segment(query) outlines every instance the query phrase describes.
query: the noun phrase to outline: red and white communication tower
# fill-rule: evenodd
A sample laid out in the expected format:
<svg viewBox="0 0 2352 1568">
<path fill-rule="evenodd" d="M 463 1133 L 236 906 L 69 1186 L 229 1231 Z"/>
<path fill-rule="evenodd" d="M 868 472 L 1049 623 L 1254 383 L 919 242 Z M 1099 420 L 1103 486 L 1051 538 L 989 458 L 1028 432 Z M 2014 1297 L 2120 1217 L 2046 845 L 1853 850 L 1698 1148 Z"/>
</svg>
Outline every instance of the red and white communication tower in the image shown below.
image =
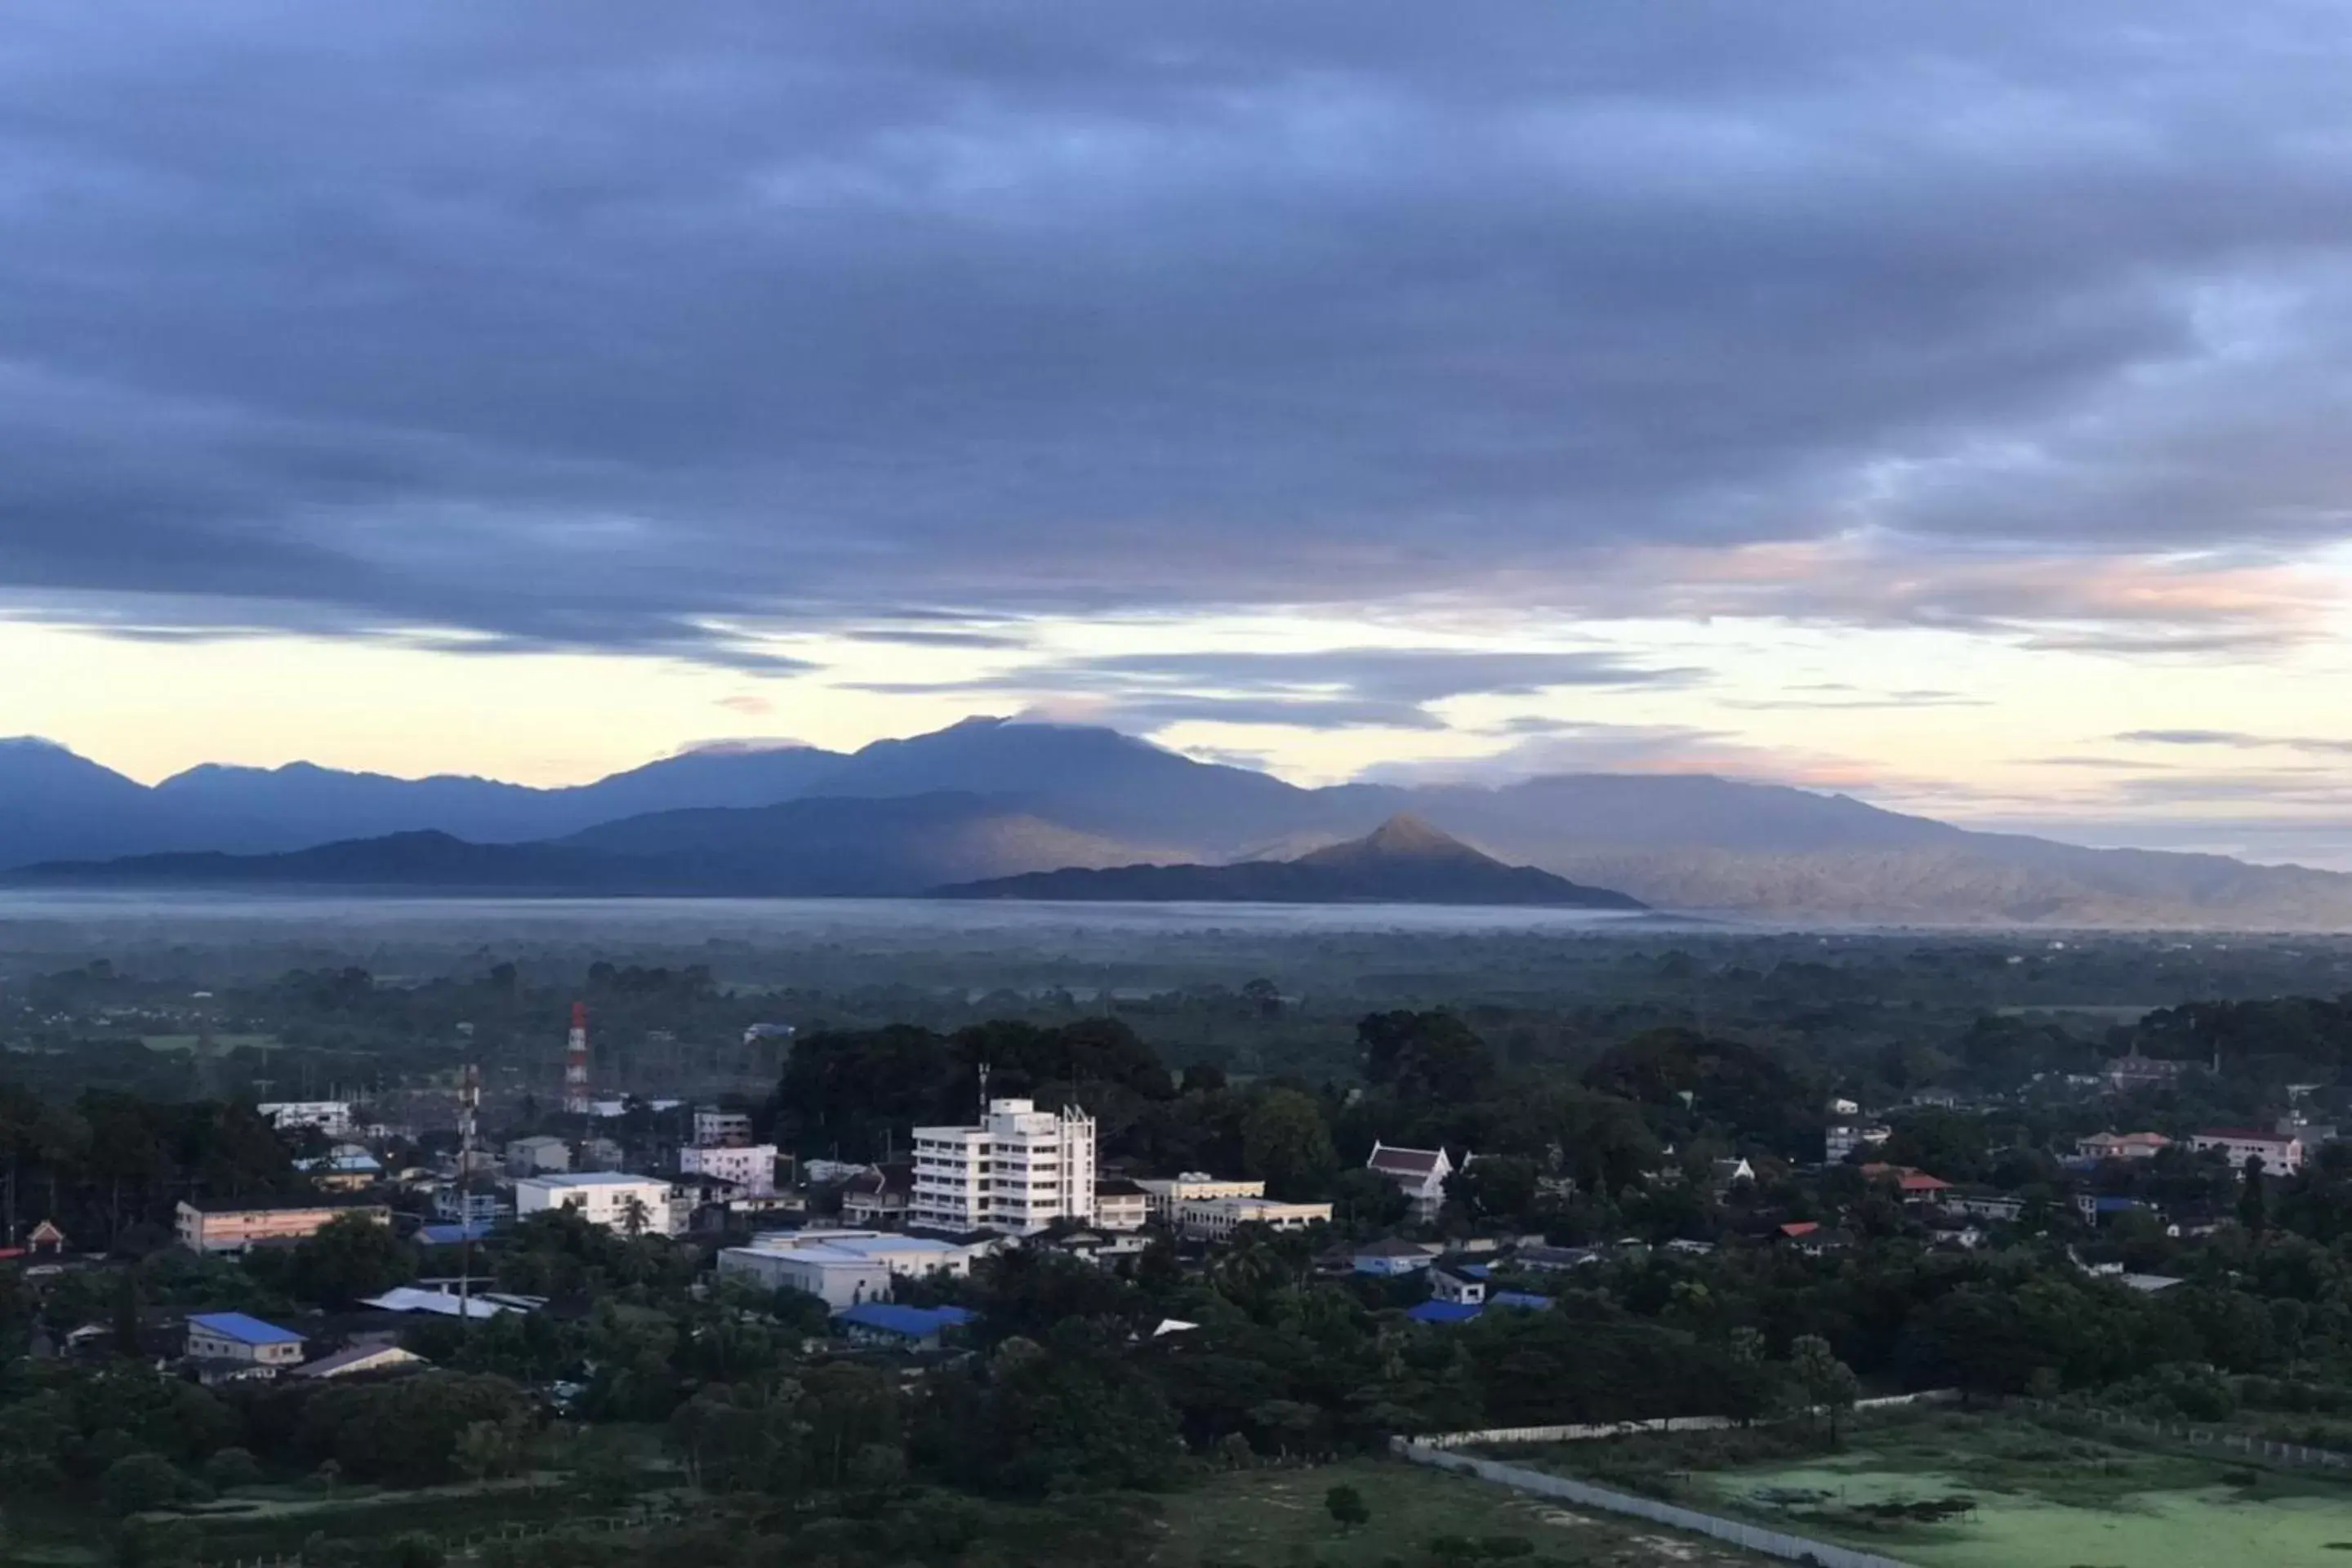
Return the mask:
<svg viewBox="0 0 2352 1568">
<path fill-rule="evenodd" d="M 574 1002 L 565 1062 L 563 1110 L 568 1113 L 584 1115 L 590 1111 L 590 1080 L 587 1031 L 587 1012 L 584 1003 Z"/>
</svg>

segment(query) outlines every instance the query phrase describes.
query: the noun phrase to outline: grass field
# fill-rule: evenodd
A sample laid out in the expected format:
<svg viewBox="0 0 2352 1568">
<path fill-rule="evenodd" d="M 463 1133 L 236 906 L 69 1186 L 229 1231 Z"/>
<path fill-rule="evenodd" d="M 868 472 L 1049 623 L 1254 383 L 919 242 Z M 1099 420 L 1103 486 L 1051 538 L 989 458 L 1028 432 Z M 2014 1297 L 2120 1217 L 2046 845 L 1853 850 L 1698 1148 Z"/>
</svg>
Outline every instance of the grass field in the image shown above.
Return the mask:
<svg viewBox="0 0 2352 1568">
<path fill-rule="evenodd" d="M 1681 1536 L 1632 1521 L 1572 1512 L 1480 1481 L 1391 1461 L 1360 1460 L 1309 1469 L 1236 1471 L 1164 1499 L 1164 1532 L 1142 1561 L 1155 1568 L 1213 1568 L 1230 1563 L 1263 1568 L 1297 1563 L 1326 1568 L 1372 1568 L 1388 1563 L 1422 1564 L 1457 1560 L 1430 1553 L 1427 1543 L 1437 1538 L 1520 1538 L 1535 1550 L 1515 1561 L 1580 1564 L 1581 1568 L 1753 1568 L 1766 1560 L 1700 1539 Z M 1354 1486 L 1369 1504 L 1370 1521 L 1344 1537 L 1339 1533 L 1325 1507 L 1328 1489 L 1341 1484 Z"/>
<path fill-rule="evenodd" d="M 2059 1433 L 2014 1418 L 1975 1416 L 1953 1411 L 1864 1427 L 1833 1454 L 1691 1467 L 1661 1488 L 1688 1506 L 1746 1517 L 1798 1533 L 1871 1550 L 1928 1568 L 2126 1568 L 2158 1563 L 2261 1563 L 2263 1568 L 2352 1567 L 2352 1487 L 2334 1479 L 2115 1444 Z M 1890 1516 L 1894 1506 L 1948 1501 L 1969 1510 L 1939 1522 Z M 1564 1471 L 1596 1467 L 1560 1447 L 1546 1454 L 1543 1467 Z M 1672 1475 L 1677 1458 L 1663 1448 L 1657 1479 Z M 1622 1485 L 1628 1456 L 1622 1452 L 1606 1464 Z"/>
</svg>

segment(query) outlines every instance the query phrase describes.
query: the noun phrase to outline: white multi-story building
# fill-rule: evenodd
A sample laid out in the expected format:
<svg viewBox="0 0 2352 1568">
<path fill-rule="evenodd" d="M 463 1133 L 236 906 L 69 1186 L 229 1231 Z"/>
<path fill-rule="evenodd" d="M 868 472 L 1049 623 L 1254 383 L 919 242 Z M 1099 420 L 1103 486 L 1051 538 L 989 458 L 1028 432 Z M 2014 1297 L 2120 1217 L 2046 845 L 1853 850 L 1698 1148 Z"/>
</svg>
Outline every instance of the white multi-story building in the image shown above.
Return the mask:
<svg viewBox="0 0 2352 1568">
<path fill-rule="evenodd" d="M 1175 1223 L 1183 1235 L 1191 1238 L 1215 1241 L 1226 1240 L 1241 1225 L 1263 1225 L 1274 1230 L 1303 1229 L 1312 1225 L 1330 1223 L 1333 1205 L 1328 1203 L 1284 1203 L 1254 1195 L 1191 1199 L 1178 1205 Z"/>
<path fill-rule="evenodd" d="M 517 1216 L 525 1218 L 537 1212 L 569 1208 L 578 1211 L 589 1223 L 611 1229 L 664 1235 L 674 1232 L 669 1182 L 615 1171 L 547 1174 L 517 1180 L 514 1187 Z"/>
<path fill-rule="evenodd" d="M 678 1152 L 678 1169 L 683 1175 L 709 1177 L 730 1182 L 744 1189 L 745 1195 L 764 1197 L 774 1194 L 777 1146 L 771 1144 L 738 1146 L 710 1146 L 681 1148 Z"/>
<path fill-rule="evenodd" d="M 1073 1108 L 1058 1112 L 1038 1111 L 1030 1100 L 991 1100 L 983 1125 L 915 1127 L 915 1182 L 908 1210 L 908 1224 L 958 1230 L 989 1227 L 1025 1235 L 1044 1229 L 1057 1218 L 1090 1224 L 1095 1215 L 1096 1134 L 1094 1120 Z"/>
<path fill-rule="evenodd" d="M 341 1137 L 350 1134 L 352 1123 L 351 1102 L 338 1100 L 296 1102 L 266 1102 L 256 1106 L 257 1113 L 268 1120 L 276 1130 L 286 1131 L 300 1128 L 315 1128 L 331 1137 Z"/>
<path fill-rule="evenodd" d="M 2215 1150 L 2222 1152 L 2232 1169 L 2242 1169 L 2249 1158 L 2260 1159 L 2263 1173 L 2273 1176 L 2293 1174 L 2303 1163 L 2304 1147 L 2299 1138 L 2252 1129 L 2222 1129 L 2196 1133 L 2191 1141 L 2193 1150 L 2200 1153 Z"/>
<path fill-rule="evenodd" d="M 1865 1126 L 1851 1123 L 1836 1123 L 1828 1127 L 1825 1136 L 1825 1155 L 1828 1163 L 1836 1164 L 1846 1163 L 1858 1149 L 1874 1148 L 1892 1137 L 1892 1128 L 1885 1126 Z"/>
<path fill-rule="evenodd" d="M 752 1119 L 749 1113 L 705 1106 L 698 1108 L 694 1113 L 693 1140 L 696 1145 L 703 1149 L 749 1145 L 752 1136 Z"/>
<path fill-rule="evenodd" d="M 1172 1178 L 1146 1178 L 1136 1183 L 1146 1194 L 1147 1218 L 1160 1224 L 1175 1224 L 1180 1206 L 1190 1201 L 1231 1198 L 1252 1198 L 1264 1196 L 1264 1181 L 1222 1180 L 1205 1172 L 1188 1172 Z"/>
</svg>

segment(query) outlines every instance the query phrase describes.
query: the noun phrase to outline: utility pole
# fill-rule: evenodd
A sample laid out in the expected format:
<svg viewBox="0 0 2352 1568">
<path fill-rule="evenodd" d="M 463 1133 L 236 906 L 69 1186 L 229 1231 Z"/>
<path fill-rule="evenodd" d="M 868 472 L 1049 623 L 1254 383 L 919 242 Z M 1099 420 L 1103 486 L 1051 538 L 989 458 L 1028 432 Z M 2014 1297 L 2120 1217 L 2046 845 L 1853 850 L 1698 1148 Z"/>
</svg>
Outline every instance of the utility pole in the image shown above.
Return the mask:
<svg viewBox="0 0 2352 1568">
<path fill-rule="evenodd" d="M 473 1245 L 470 1198 L 473 1187 L 474 1152 L 480 1089 L 478 1065 L 469 1062 L 463 1068 L 458 1097 L 459 1163 L 457 1180 L 459 1221 L 461 1229 L 460 1328 L 461 1342 L 470 1336 L 470 1279 Z"/>
</svg>

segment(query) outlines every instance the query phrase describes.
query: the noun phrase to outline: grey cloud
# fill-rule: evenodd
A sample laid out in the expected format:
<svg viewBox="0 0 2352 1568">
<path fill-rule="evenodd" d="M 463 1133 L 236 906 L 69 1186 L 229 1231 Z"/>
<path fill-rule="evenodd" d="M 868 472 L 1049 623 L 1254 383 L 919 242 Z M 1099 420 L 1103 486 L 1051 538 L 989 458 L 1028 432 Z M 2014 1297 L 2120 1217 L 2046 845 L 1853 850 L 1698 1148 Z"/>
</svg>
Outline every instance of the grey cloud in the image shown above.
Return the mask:
<svg viewBox="0 0 2352 1568">
<path fill-rule="evenodd" d="M 900 628 L 862 628 L 845 634 L 851 640 L 906 646 L 999 649 L 1026 647 L 1026 639 L 1014 635 L 968 629 L 909 627 Z"/>
<path fill-rule="evenodd" d="M 2347 534 L 2336 460 L 2352 377 L 2352 206 L 2343 202 L 2352 39 L 2295 5 L 1999 4 L 1966 16 L 1835 0 L 1803 8 L 1603 0 L 1550 9 L 1346 5 L 806 6 L 725 0 L 682 14 L 607 3 L 360 8 L 26 0 L 1 59 L 0 595 L 19 613 L 146 632 L 298 628 L 404 640 L 454 628 L 481 650 L 591 647 L 760 668 L 773 630 L 862 626 L 886 603 L 957 605 L 975 616 L 1376 604 L 1433 594 L 1593 614 L 1740 612 L 2023 630 L 2044 645 L 2122 652 L 2260 651 L 2277 637 L 2260 605 L 2081 594 L 2072 573 L 1986 572 L 1985 563 L 2218 550 L 2252 572 Z M 1807 545 L 1864 536 L 1905 572 L 1816 563 L 1727 584 L 1649 562 L 1643 552 Z"/>
<path fill-rule="evenodd" d="M 1444 727 L 1429 705 L 1468 694 L 1529 696 L 1558 689 L 1681 686 L 1697 678 L 1694 669 L 1646 666 L 1605 650 L 1469 651 L 1445 648 L 1354 647 L 1316 651 L 1139 654 L 1043 661 L 991 675 L 945 681 L 845 683 L 859 689 L 895 694 L 992 693 L 1094 700 L 1098 721 L 1147 730 L 1191 721 L 1323 729 L 1384 727 L 1427 730 Z"/>
<path fill-rule="evenodd" d="M 2138 744 L 2215 747 L 2254 750 L 2279 749 L 2315 754 L 2352 754 L 2352 740 L 2302 736 L 2273 737 L 2231 731 L 2191 729 L 2163 729 L 2126 731 L 2112 737 L 2117 742 Z"/>
</svg>

